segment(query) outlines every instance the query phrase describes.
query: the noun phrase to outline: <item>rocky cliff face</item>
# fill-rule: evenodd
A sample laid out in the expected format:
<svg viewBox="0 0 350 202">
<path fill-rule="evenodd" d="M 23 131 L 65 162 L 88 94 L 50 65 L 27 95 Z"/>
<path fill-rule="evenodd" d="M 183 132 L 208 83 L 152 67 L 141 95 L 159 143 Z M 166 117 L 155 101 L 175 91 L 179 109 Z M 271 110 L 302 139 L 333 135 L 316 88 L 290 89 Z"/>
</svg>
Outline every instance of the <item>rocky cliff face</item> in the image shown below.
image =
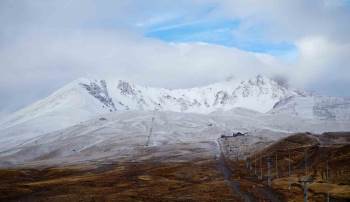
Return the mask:
<svg viewBox="0 0 350 202">
<path fill-rule="evenodd" d="M 87 84 L 83 83 L 80 83 L 80 85 L 86 89 L 89 93 L 91 95 L 101 102 L 104 105 L 102 106 L 108 108 L 110 112 L 115 111 L 116 111 L 116 108 L 114 104 L 113 100 L 109 95 L 107 88 L 107 85 L 105 80 L 101 80 L 98 85 L 98 83 L 91 82 Z"/>
</svg>

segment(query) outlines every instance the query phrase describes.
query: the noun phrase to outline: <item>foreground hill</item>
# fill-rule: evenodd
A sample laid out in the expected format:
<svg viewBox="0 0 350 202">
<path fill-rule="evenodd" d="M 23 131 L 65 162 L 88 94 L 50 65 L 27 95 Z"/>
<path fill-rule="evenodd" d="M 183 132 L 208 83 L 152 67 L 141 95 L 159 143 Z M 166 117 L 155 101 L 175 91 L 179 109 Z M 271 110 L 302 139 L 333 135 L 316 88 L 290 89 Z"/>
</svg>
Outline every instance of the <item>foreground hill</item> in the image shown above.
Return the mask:
<svg viewBox="0 0 350 202">
<path fill-rule="evenodd" d="M 263 180 L 266 184 L 268 171 L 267 164 L 268 157 L 271 159 L 271 167 L 272 187 L 278 190 L 291 200 L 302 200 L 303 187 L 299 181 L 303 176 L 309 176 L 313 179 L 309 185 L 309 197 L 314 201 L 325 201 L 328 195 L 332 201 L 346 201 L 350 199 L 350 132 L 335 132 L 333 133 L 325 133 L 320 135 L 316 135 L 309 133 L 301 133 L 286 137 L 255 153 L 249 156 L 251 163 L 251 175 L 256 177 L 263 176 Z M 290 175 L 289 172 L 289 165 L 290 167 Z"/>
</svg>

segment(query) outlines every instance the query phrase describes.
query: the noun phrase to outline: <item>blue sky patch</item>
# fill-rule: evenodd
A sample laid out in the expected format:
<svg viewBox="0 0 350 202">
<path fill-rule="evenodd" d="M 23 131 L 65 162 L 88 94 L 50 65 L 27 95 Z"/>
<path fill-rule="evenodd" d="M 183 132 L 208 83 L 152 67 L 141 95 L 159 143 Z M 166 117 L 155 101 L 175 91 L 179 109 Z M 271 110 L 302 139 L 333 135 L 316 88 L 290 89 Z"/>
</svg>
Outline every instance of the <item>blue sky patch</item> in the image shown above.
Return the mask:
<svg viewBox="0 0 350 202">
<path fill-rule="evenodd" d="M 149 27 L 145 32 L 146 37 L 154 38 L 169 42 L 202 42 L 230 47 L 235 47 L 247 51 L 265 53 L 278 56 L 279 55 L 284 55 L 296 52 L 297 50 L 294 44 L 286 42 L 271 42 L 262 39 L 263 32 L 263 28 L 259 27 L 252 27 L 249 31 L 249 35 L 243 38 L 235 36 L 234 31 L 238 29 L 240 25 L 240 20 L 209 20 L 180 23 L 178 18 L 171 23 L 167 22 L 166 24 Z"/>
</svg>

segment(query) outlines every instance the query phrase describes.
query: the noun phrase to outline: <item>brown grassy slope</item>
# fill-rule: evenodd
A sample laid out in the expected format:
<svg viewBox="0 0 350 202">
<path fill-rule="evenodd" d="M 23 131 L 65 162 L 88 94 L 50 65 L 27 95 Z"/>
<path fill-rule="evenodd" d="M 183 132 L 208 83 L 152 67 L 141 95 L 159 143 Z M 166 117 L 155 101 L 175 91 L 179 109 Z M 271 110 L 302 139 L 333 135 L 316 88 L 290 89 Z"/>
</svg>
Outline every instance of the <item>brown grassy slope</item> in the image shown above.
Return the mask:
<svg viewBox="0 0 350 202">
<path fill-rule="evenodd" d="M 199 161 L 191 163 L 156 163 L 152 162 L 138 163 L 127 163 L 111 165 L 107 168 L 70 168 L 66 167 L 60 168 L 50 168 L 42 170 L 25 169 L 17 170 L 0 170 L 0 201 L 48 201 L 52 202 L 57 201 L 239 201 L 238 197 L 233 196 L 231 191 L 223 179 L 222 174 L 218 172 L 215 162 L 211 161 Z"/>
</svg>

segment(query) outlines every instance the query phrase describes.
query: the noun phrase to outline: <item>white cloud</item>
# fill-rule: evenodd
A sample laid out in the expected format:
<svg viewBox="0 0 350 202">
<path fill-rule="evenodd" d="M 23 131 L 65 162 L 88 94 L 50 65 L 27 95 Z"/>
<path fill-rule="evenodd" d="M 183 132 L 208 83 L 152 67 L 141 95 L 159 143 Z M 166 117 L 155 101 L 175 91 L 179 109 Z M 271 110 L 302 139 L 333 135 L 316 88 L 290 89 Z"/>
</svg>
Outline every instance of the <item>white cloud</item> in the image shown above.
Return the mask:
<svg viewBox="0 0 350 202">
<path fill-rule="evenodd" d="M 138 83 L 172 88 L 179 87 L 188 87 L 205 84 L 219 80 L 231 75 L 244 78 L 260 73 L 269 72 L 279 64 L 278 60 L 268 55 L 245 52 L 238 49 L 206 44 L 193 43 L 189 44 L 170 44 L 125 32 L 91 32 L 75 33 L 68 32 L 63 35 L 41 35 L 37 33 L 28 36 L 0 52 L 1 68 L 1 73 L 0 91 L 7 91 L 39 91 L 34 88 L 42 88 L 47 93 L 69 81 L 82 76 L 101 78 L 115 77 L 133 80 Z"/>
<path fill-rule="evenodd" d="M 114 1 L 35 1 L 26 0 L 20 3 L 5 0 L 0 2 L 0 72 L 0 92 L 3 96 L 0 100 L 0 113 L 13 110 L 46 95 L 55 89 L 76 78 L 84 76 L 104 78 L 111 77 L 130 79 L 142 84 L 170 87 L 188 87 L 205 84 L 222 79 L 230 75 L 244 78 L 261 73 L 273 76 L 277 74 L 287 76 L 294 85 L 317 90 L 324 87 L 323 83 L 342 84 L 350 81 L 349 59 L 350 47 L 349 6 L 345 6 L 341 0 L 337 0 L 336 5 L 333 1 L 299 0 L 284 1 L 270 0 L 265 1 L 255 0 L 235 0 L 219 1 L 215 0 L 197 1 L 150 1 L 144 2 L 128 0 Z M 188 14 L 198 12 L 208 7 L 208 4 L 214 4 L 218 7 L 210 12 L 206 18 L 216 17 L 240 19 L 241 26 L 232 35 L 244 41 L 246 37 L 259 37 L 259 40 L 274 41 L 285 41 L 296 44 L 298 55 L 285 63 L 283 57 L 275 57 L 270 55 L 247 52 L 234 48 L 198 43 L 182 44 L 172 44 L 142 37 L 142 31 L 145 27 L 179 18 L 191 21 L 199 20 Z M 325 93 L 343 95 L 350 95 L 348 90 L 337 85 L 337 89 L 330 87 Z M 252 27 L 259 27 L 262 36 L 252 32 Z"/>
<path fill-rule="evenodd" d="M 243 39 L 257 36 L 259 40 L 278 41 L 287 41 L 295 44 L 298 52 L 297 57 L 292 56 L 293 60 L 290 64 L 279 69 L 280 74 L 288 75 L 289 79 L 297 86 L 314 90 L 327 94 L 350 96 L 350 92 L 344 84 L 350 84 L 350 26 L 349 22 L 350 18 L 350 5 L 348 1 L 344 0 L 288 0 L 284 1 L 274 0 L 268 0 L 264 1 L 256 0 L 232 0 L 220 1 L 212 0 L 219 4 L 222 11 L 228 16 L 241 19 L 241 25 L 239 29 L 234 31 L 234 35 Z M 255 36 L 254 28 L 258 28 L 260 32 Z M 328 91 L 324 91 L 326 83 Z"/>
<path fill-rule="evenodd" d="M 120 34 L 120 32 L 85 32 L 78 34 L 67 33 L 64 37 L 48 37 L 37 35 L 16 44 L 0 54 L 2 66 L 11 67 L 1 70 L 6 75 L 2 81 L 6 83 L 13 82 L 17 83 L 23 81 L 54 77 L 70 78 L 76 76 L 89 74 L 104 78 L 108 75 L 115 75 L 116 77 L 135 78 L 143 77 L 152 84 L 168 87 L 186 87 L 209 82 L 220 79 L 230 74 L 236 74 L 244 76 L 250 76 L 258 71 L 264 72 L 264 68 L 271 68 L 278 60 L 268 55 L 246 52 L 239 49 L 200 43 L 182 44 L 170 44 L 152 39 L 148 39 L 128 33 Z M 191 79 L 193 74 L 199 75 L 200 81 L 195 82 Z M 59 74 L 52 74 L 62 70 L 66 70 Z M 15 80 L 21 77 L 19 81 Z"/>
<path fill-rule="evenodd" d="M 297 70 L 294 78 L 300 83 L 305 85 L 310 84 L 325 82 L 329 80 L 340 80 L 350 81 L 350 71 L 349 67 L 350 61 L 349 55 L 350 51 L 350 43 L 337 43 L 322 37 L 316 36 L 318 37 L 307 37 L 303 38 L 296 42 L 296 44 L 300 52 L 300 56 L 296 70 Z M 346 88 L 344 85 L 344 91 Z M 345 91 L 344 94 L 348 94 Z"/>
<path fill-rule="evenodd" d="M 287 0 L 283 1 L 275 0 L 267 0 L 263 1 L 257 0 L 232 0 L 216 1 L 220 5 L 222 10 L 228 16 L 236 17 L 242 19 L 243 26 L 246 25 L 251 26 L 262 25 L 265 30 L 265 37 L 271 40 L 297 40 L 300 38 L 310 35 L 321 35 L 333 40 L 340 40 L 350 42 L 349 35 L 350 31 L 350 27 L 348 22 L 350 18 L 350 6 L 339 2 L 343 2 L 345 1 L 338 0 L 334 1 L 328 0 L 320 1 L 322 0 Z M 331 6 L 329 2 L 333 2 L 332 5 L 336 2 L 338 6 Z"/>
</svg>

